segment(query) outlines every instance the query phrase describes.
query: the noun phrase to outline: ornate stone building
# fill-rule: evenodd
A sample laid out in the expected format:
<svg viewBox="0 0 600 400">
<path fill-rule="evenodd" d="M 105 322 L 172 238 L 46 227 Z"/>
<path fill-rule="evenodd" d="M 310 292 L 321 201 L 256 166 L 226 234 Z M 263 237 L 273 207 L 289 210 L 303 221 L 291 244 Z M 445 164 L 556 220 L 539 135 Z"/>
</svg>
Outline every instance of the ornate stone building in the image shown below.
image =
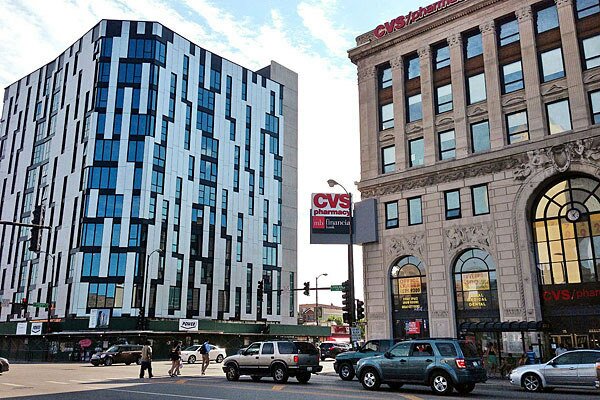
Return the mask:
<svg viewBox="0 0 600 400">
<path fill-rule="evenodd" d="M 364 245 L 364 276 L 369 337 L 469 336 L 483 344 L 497 340 L 505 352 L 518 352 L 527 342 L 540 343 L 542 352 L 558 341 L 573 347 L 599 346 L 600 340 L 600 1 L 564 0 L 551 1 L 443 0 L 387 22 L 357 38 L 357 46 L 349 51 L 350 59 L 357 65 L 360 106 L 361 175 L 359 186 L 363 198 L 378 199 L 379 243 Z"/>
</svg>

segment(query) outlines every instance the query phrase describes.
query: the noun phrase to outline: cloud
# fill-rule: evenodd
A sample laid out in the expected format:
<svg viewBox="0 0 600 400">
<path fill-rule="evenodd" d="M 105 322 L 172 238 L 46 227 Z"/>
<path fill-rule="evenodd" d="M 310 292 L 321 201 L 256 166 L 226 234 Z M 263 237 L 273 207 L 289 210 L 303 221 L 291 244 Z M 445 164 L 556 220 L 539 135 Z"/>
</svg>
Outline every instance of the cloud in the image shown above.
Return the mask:
<svg viewBox="0 0 600 400">
<path fill-rule="evenodd" d="M 314 3 L 301 2 L 297 8 L 299 15 L 302 19 L 303 24 L 308 30 L 314 38 L 322 42 L 331 53 L 338 57 L 342 58 L 346 58 L 346 50 L 350 48 L 352 44 L 346 37 L 348 32 L 339 28 L 335 29 L 336 23 L 327 16 L 333 14 L 337 1 L 335 0 L 322 0 Z"/>
</svg>

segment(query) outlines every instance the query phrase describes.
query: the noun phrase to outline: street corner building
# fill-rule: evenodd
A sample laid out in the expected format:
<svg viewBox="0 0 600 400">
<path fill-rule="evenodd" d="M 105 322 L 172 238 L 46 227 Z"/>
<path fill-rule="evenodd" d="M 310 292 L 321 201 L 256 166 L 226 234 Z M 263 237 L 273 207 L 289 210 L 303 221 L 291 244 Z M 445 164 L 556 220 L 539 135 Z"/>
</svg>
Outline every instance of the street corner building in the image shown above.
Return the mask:
<svg viewBox="0 0 600 400">
<path fill-rule="evenodd" d="M 0 220 L 29 223 L 35 206 L 45 205 L 43 224 L 52 228 L 42 233 L 41 253 L 28 251 L 29 229 L 5 225 L 0 228 L 0 297 L 4 300 L 0 313 L 0 326 L 27 320 L 46 320 L 46 309 L 31 306 L 32 302 L 53 303 L 52 321 L 87 330 L 89 315 L 98 315 L 97 327 L 135 330 L 135 320 L 142 309 L 151 320 L 172 321 L 176 331 L 179 318 L 210 321 L 297 325 L 295 291 L 297 264 L 297 74 L 275 62 L 255 72 L 204 49 L 157 22 L 102 20 L 58 57 L 5 89 L 0 138 Z M 257 297 L 257 282 L 263 281 L 263 292 Z M 222 324 L 217 330 L 226 332 L 233 324 Z M 30 304 L 23 311 L 22 300 Z"/>
<path fill-rule="evenodd" d="M 483 347 L 493 341 L 505 352 L 521 353 L 531 342 L 547 355 L 554 345 L 591 348 L 600 346 L 600 0 L 517 1 L 513 0 L 442 0 L 399 17 L 390 14 L 390 19 L 357 38 L 357 46 L 348 51 L 351 61 L 357 66 L 360 109 L 361 175 L 359 186 L 363 198 L 377 199 L 379 243 L 364 245 L 364 275 L 369 335 L 394 338 L 467 336 Z"/>
</svg>

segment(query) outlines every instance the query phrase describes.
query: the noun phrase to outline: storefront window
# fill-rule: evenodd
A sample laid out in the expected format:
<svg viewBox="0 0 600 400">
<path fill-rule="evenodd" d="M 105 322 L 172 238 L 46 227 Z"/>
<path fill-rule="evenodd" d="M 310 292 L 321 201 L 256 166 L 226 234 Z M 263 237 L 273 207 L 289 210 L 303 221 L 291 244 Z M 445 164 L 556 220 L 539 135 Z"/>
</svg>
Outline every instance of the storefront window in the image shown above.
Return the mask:
<svg viewBox="0 0 600 400">
<path fill-rule="evenodd" d="M 429 336 L 427 300 L 427 286 L 426 275 L 424 267 L 419 259 L 413 256 L 408 256 L 402 258 L 394 264 L 391 270 L 392 303 L 393 307 L 393 329 L 394 338 L 421 338 Z"/>
</svg>

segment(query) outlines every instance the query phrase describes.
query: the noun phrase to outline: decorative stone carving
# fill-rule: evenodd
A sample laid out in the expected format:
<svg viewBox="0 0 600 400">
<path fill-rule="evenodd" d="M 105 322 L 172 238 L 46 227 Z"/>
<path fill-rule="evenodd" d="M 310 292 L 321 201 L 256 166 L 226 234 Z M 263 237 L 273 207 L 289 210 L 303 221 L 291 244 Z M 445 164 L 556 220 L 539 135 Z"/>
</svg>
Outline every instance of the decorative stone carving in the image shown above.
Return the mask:
<svg viewBox="0 0 600 400">
<path fill-rule="evenodd" d="M 359 68 L 358 75 L 358 83 L 368 82 L 370 80 L 374 79 L 376 75 L 376 67 L 365 67 L 363 68 Z"/>
<path fill-rule="evenodd" d="M 587 72 L 586 70 L 586 74 L 584 76 L 584 83 L 589 84 L 600 80 L 600 72 L 593 73 L 591 72 Z"/>
<path fill-rule="evenodd" d="M 453 123 L 454 121 L 453 117 L 449 116 L 442 116 L 442 117 L 436 120 L 436 126 L 444 125 Z"/>
<path fill-rule="evenodd" d="M 421 131 L 422 129 L 421 125 L 414 123 L 412 124 L 408 124 L 405 131 L 408 134 L 415 133 Z"/>
<path fill-rule="evenodd" d="M 425 234 L 415 234 L 399 237 L 394 237 L 389 240 L 388 248 L 387 251 L 390 256 L 393 257 L 408 255 L 414 255 L 419 256 L 419 258 L 423 259 L 425 243 Z"/>
<path fill-rule="evenodd" d="M 379 138 L 380 142 L 385 142 L 389 140 L 394 140 L 395 138 L 395 136 L 391 133 L 387 131 L 384 131 Z"/>
<path fill-rule="evenodd" d="M 454 34 L 450 36 L 449 36 L 447 40 L 448 40 L 449 47 L 454 48 L 452 47 L 460 46 L 462 43 L 462 39 L 460 34 Z"/>
<path fill-rule="evenodd" d="M 559 93 L 567 91 L 567 87 L 562 85 L 558 85 L 554 83 L 554 84 L 551 85 L 547 87 L 543 87 L 542 90 L 542 95 L 547 95 Z"/>
<path fill-rule="evenodd" d="M 525 97 L 520 95 L 515 95 L 517 96 L 511 96 L 504 98 L 503 97 L 502 106 L 505 106 L 503 107 L 514 105 L 521 103 L 523 103 L 526 101 Z"/>
<path fill-rule="evenodd" d="M 493 20 L 489 20 L 491 21 L 484 22 L 484 23 L 480 25 L 480 30 L 483 35 L 491 33 L 495 33 L 495 21 Z"/>
<path fill-rule="evenodd" d="M 458 248 L 464 244 L 473 245 L 482 245 L 488 247 L 490 247 L 492 231 L 491 227 L 486 224 L 476 224 L 478 225 L 464 226 L 456 226 L 445 230 L 445 235 L 447 239 L 448 249 L 451 251 Z"/>
<path fill-rule="evenodd" d="M 467 115 L 468 117 L 472 117 L 484 114 L 487 112 L 487 109 L 485 105 L 475 105 L 477 106 L 470 107 L 467 111 Z"/>
<path fill-rule="evenodd" d="M 396 57 L 391 60 L 390 61 L 391 68 L 394 70 L 399 69 L 401 69 L 403 66 L 403 62 L 401 57 Z"/>
<path fill-rule="evenodd" d="M 430 51 L 431 51 L 429 46 L 428 46 L 418 49 L 418 54 L 420 59 L 423 60 L 429 60 L 430 56 Z"/>
<path fill-rule="evenodd" d="M 368 43 L 375 39 L 375 36 L 372 30 L 368 32 L 363 34 L 357 37 L 356 40 L 357 46 L 360 45 Z"/>
<path fill-rule="evenodd" d="M 448 311 L 444 310 L 436 310 L 432 311 L 432 317 L 437 318 L 446 318 L 449 316 Z"/>
<path fill-rule="evenodd" d="M 527 160 L 516 168 L 514 172 L 514 180 L 525 180 L 532 174 L 540 169 L 552 168 L 556 172 L 564 172 L 568 170 L 573 161 L 594 162 L 600 161 L 600 146 L 598 143 L 594 144 L 593 139 L 583 139 L 577 141 L 540 149 L 529 151 L 527 153 Z"/>
<path fill-rule="evenodd" d="M 572 7 L 572 0 L 555 0 L 555 2 L 557 6 L 557 8 L 560 8 L 566 6 Z"/>
<path fill-rule="evenodd" d="M 523 22 L 532 19 L 532 10 L 531 6 L 526 6 L 516 11 L 516 15 L 518 19 L 519 22 Z"/>
<path fill-rule="evenodd" d="M 513 308 L 509 308 L 504 310 L 504 315 L 507 317 L 525 317 L 525 314 L 524 309 Z"/>
</svg>

